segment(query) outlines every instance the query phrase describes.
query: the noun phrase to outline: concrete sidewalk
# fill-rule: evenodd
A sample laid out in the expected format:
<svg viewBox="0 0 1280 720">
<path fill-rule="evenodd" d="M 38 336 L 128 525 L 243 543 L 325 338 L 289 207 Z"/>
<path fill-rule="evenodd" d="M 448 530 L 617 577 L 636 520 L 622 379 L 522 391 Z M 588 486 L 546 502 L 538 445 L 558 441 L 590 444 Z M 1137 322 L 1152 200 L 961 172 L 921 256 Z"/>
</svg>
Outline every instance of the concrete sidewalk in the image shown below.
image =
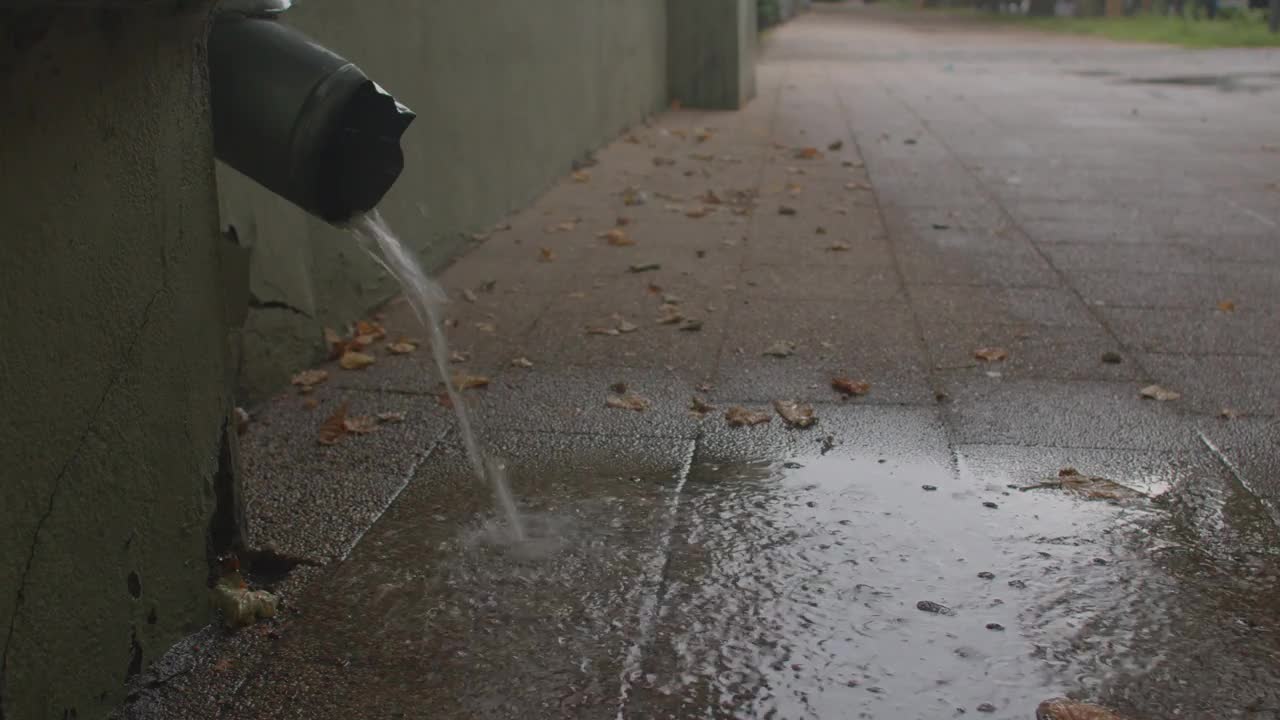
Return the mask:
<svg viewBox="0 0 1280 720">
<path fill-rule="evenodd" d="M 468 478 L 427 352 L 379 357 L 366 371 L 337 369 L 310 395 L 284 394 L 258 409 L 243 439 L 253 545 L 286 560 L 286 619 L 227 639 L 211 630 L 151 672 L 155 686 L 130 707 L 131 717 L 695 717 L 761 713 L 830 717 L 866 701 L 865 717 L 939 717 L 992 700 L 1001 717 L 1027 717 L 1040 691 L 1100 696 L 1140 717 L 1225 717 L 1255 701 L 1274 714 L 1279 686 L 1271 640 L 1219 637 L 1235 616 L 1270 627 L 1261 598 L 1273 591 L 1274 503 L 1280 499 L 1275 413 L 1280 397 L 1280 192 L 1274 121 L 1280 106 L 1273 52 L 1196 53 L 976 29 L 940 32 L 842 6 L 824 7 L 767 36 L 758 98 L 741 113 L 668 112 L 597 153 L 598 162 L 552 188 L 537 204 L 492 232 L 444 274 L 458 371 L 491 378 L 488 388 L 467 391 L 486 442 L 510 462 L 517 496 L 535 522 L 615 528 L 603 541 L 591 535 L 537 574 L 515 561 L 462 560 L 482 538 L 490 497 Z M 1019 607 L 1028 629 L 984 650 L 993 665 L 955 669 L 961 687 L 916 689 L 909 668 L 932 673 L 943 635 L 911 636 L 900 656 L 852 644 L 843 655 L 872 652 L 885 697 L 831 677 L 791 685 L 811 660 L 778 662 L 768 695 L 716 697 L 716 682 L 663 685 L 658 679 L 738 661 L 696 652 L 697 635 L 759 639 L 733 623 L 750 609 L 694 611 L 702 585 L 787 596 L 802 583 L 787 570 L 833 553 L 828 542 L 773 562 L 772 549 L 807 536 L 807 520 L 742 557 L 780 579 L 752 584 L 704 557 L 715 535 L 691 540 L 687 513 L 746 518 L 763 505 L 716 506 L 721 469 L 755 457 L 821 467 L 829 450 L 853 463 L 841 472 L 879 487 L 848 507 L 887 558 L 925 557 L 954 542 L 955 553 L 1020 558 L 1100 551 L 1129 520 L 1066 504 L 1041 506 L 1006 491 L 1074 466 L 1152 493 L 1173 488 L 1189 524 L 1178 540 L 1231 579 L 1272 578 L 1220 603 L 1207 576 L 1165 578 L 1152 538 L 1113 551 L 1127 569 L 1082 581 L 1098 602 L 1133 577 L 1165 602 L 1154 615 L 1121 606 L 1161 630 L 1126 650 L 1168 664 L 1114 676 L 1091 651 L 1060 663 L 1094 685 L 1037 681 L 1035 663 L 1013 672 L 996 662 L 1067 642 L 1047 596 Z M 812 431 L 727 428 L 722 411 L 734 404 L 767 411 L 780 398 L 812 403 L 821 421 Z M 319 423 L 343 402 L 357 415 L 401 410 L 408 419 L 327 448 L 316 445 Z M 1235 93 L 1162 81 L 1211 69 L 1268 86 L 1257 93 Z M 947 572 L 929 563 L 887 586 L 940 593 Z M 405 304 L 392 304 L 382 321 L 392 335 L 422 336 Z M 605 407 L 618 382 L 652 402 L 642 413 Z M 917 499 L 919 479 L 953 489 L 961 511 Z M 1216 672 L 1236 679 L 1210 682 L 1195 657 L 1216 648 L 1231 656 Z M 792 497 L 790 508 L 843 508 L 849 494 Z M 871 383 L 866 396 L 846 400 L 830 386 L 840 376 Z M 1053 570 L 1064 580 L 1108 563 L 1083 555 Z M 802 648 L 817 619 L 778 633 Z M 1155 384 L 1181 395 L 1171 402 L 1143 398 L 1140 389 Z M 965 514 L 988 497 L 1005 519 Z M 901 521 L 880 526 L 866 509 L 882 505 Z M 689 410 L 694 395 L 718 408 L 704 416 Z M 971 606 L 990 609 L 1013 598 L 981 596 Z M 1170 685 L 1180 671 L 1206 681 Z"/>
</svg>

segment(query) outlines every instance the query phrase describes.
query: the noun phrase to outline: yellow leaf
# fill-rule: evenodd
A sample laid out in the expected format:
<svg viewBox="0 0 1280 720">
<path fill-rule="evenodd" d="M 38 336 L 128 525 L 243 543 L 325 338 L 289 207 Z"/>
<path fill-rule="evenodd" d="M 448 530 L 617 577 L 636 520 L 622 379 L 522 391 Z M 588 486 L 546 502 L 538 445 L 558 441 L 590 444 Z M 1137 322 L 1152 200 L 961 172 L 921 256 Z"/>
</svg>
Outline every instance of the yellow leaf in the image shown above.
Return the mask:
<svg viewBox="0 0 1280 720">
<path fill-rule="evenodd" d="M 344 369 L 349 370 L 358 370 L 363 369 L 375 363 L 376 357 L 361 352 L 349 350 L 343 354 L 339 361 L 339 365 Z"/>
</svg>

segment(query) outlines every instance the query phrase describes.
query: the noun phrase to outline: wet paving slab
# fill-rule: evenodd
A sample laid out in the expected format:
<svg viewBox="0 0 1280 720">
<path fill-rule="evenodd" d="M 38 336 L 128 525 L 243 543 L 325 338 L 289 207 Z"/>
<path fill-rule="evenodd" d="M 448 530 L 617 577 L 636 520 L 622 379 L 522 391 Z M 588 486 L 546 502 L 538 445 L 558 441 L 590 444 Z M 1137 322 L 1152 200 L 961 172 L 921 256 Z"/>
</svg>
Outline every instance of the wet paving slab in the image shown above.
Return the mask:
<svg viewBox="0 0 1280 720">
<path fill-rule="evenodd" d="M 441 443 L 404 493 L 349 557 L 305 593 L 270 656 L 226 705 L 225 717 L 928 718 L 970 716 L 1025 719 L 1047 697 L 1068 694 L 1109 703 L 1134 717 L 1268 717 L 1280 691 L 1275 529 L 1254 497 L 1243 491 L 1208 452 L 952 445 L 940 409 L 823 405 L 817 427 L 794 431 L 777 422 L 733 430 L 711 415 L 697 439 L 496 431 L 490 441 L 505 460 L 532 539 L 512 543 L 452 442 Z M 1053 484 L 1068 465 L 1119 482 L 1132 491 L 1092 501 Z"/>
</svg>

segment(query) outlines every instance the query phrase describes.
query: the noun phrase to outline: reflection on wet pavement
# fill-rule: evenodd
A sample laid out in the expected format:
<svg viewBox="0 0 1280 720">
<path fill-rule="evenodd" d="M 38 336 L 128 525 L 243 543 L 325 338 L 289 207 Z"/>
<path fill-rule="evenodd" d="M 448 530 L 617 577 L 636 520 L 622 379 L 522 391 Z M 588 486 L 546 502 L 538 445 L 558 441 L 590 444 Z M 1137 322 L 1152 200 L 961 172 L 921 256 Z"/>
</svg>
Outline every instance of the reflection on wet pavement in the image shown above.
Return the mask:
<svg viewBox="0 0 1280 720">
<path fill-rule="evenodd" d="M 297 692 L 318 692 L 326 698 L 321 717 L 938 718 L 978 712 L 981 717 L 1030 718 L 1039 701 L 1062 694 L 1106 703 L 1134 718 L 1270 717 L 1278 707 L 1275 529 L 1255 501 L 1203 458 L 986 446 L 951 448 L 932 410 L 828 407 L 817 430 L 709 428 L 687 446 L 617 437 L 510 433 L 497 441 L 511 460 L 513 484 L 529 515 L 532 543 L 513 547 L 492 527 L 492 511 L 472 487 L 457 449 L 435 458 L 429 482 L 415 483 L 307 606 L 307 621 L 286 636 L 270 667 L 242 693 L 236 710 L 252 717 L 302 717 Z M 1051 488 L 1022 491 L 1072 462 L 1145 493 L 1124 501 L 1092 500 Z"/>
</svg>

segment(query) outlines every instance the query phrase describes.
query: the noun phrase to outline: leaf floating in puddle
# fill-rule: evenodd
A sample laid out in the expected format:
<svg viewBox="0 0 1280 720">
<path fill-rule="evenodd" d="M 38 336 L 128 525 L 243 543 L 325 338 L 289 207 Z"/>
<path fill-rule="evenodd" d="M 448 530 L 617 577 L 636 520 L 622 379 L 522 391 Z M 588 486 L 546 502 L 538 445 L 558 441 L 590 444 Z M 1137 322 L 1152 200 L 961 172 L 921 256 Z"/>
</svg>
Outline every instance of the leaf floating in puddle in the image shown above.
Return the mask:
<svg viewBox="0 0 1280 720">
<path fill-rule="evenodd" d="M 997 347 L 985 347 L 974 351 L 974 357 L 985 362 L 999 362 L 1008 359 L 1008 353 L 1005 349 Z"/>
<path fill-rule="evenodd" d="M 1126 719 L 1102 706 L 1081 702 L 1065 698 L 1054 698 L 1040 703 L 1036 710 L 1036 720 L 1124 720 Z"/>
<path fill-rule="evenodd" d="M 813 426 L 818 420 L 811 405 L 800 403 L 796 401 L 776 400 L 774 404 L 774 408 L 787 425 L 794 428 L 807 428 Z"/>
<path fill-rule="evenodd" d="M 610 408 L 630 410 L 640 412 L 646 410 L 651 405 L 649 400 L 633 392 L 625 392 L 621 394 L 609 396 L 606 400 L 606 406 Z"/>
<path fill-rule="evenodd" d="M 320 369 L 310 369 L 299 372 L 291 377 L 291 384 L 300 387 L 302 392 L 309 392 L 314 386 L 327 381 L 329 375 L 327 371 Z"/>
<path fill-rule="evenodd" d="M 832 388 L 846 396 L 859 396 L 866 395 L 869 391 L 871 386 L 869 382 L 842 377 L 836 377 L 831 382 Z"/>
<path fill-rule="evenodd" d="M 510 365 L 513 367 L 528 369 L 534 367 L 534 363 L 527 358 L 522 356 L 523 357 L 517 357 L 510 361 Z"/>
<path fill-rule="evenodd" d="M 770 422 L 772 417 L 769 413 L 765 412 L 749 410 L 741 406 L 733 406 L 726 411 L 725 416 L 728 425 L 732 427 L 737 427 L 752 426 Z"/>
<path fill-rule="evenodd" d="M 1162 402 L 1178 400 L 1181 396 L 1179 393 L 1166 389 L 1158 385 L 1153 384 L 1145 387 L 1140 390 L 1140 395 L 1145 398 L 1151 399 Z"/>
<path fill-rule="evenodd" d="M 339 365 L 344 369 L 349 370 L 361 370 L 375 363 L 376 357 L 361 352 L 349 350 L 343 354 L 339 361 Z"/>
<path fill-rule="evenodd" d="M 459 390 L 464 390 L 487 387 L 490 383 L 490 379 L 486 376 L 465 374 L 466 373 L 458 373 L 453 376 L 453 382 L 455 387 Z"/>
<path fill-rule="evenodd" d="M 1060 489 L 1093 500 L 1120 500 L 1147 497 L 1142 493 L 1105 478 L 1081 475 L 1075 468 L 1068 467 L 1059 471 L 1057 478 L 1018 488 L 1023 491 L 1042 489 Z"/>
<path fill-rule="evenodd" d="M 954 611 L 950 608 L 933 601 L 923 600 L 916 603 L 917 609 L 922 611 L 942 615 L 955 615 Z"/>
<path fill-rule="evenodd" d="M 763 355 L 781 358 L 785 358 L 795 353 L 795 344 L 787 341 L 778 341 L 766 348 L 762 353 Z"/>
<path fill-rule="evenodd" d="M 366 434 L 377 430 L 378 420 L 371 416 L 351 416 L 344 419 L 343 424 L 344 429 L 349 433 L 356 434 Z"/>
<path fill-rule="evenodd" d="M 376 419 L 381 423 L 403 423 L 406 419 L 406 412 L 402 411 L 386 411 L 377 414 Z"/>
<path fill-rule="evenodd" d="M 694 413 L 700 416 L 704 416 L 709 413 L 715 410 L 715 407 L 711 405 L 701 398 L 695 395 L 691 400 L 690 405 L 690 410 Z"/>
<path fill-rule="evenodd" d="M 346 434 L 347 430 L 345 425 L 349 404 L 344 402 L 337 410 L 322 422 L 318 435 L 318 440 L 320 444 L 328 446 L 336 445 Z"/>
</svg>

